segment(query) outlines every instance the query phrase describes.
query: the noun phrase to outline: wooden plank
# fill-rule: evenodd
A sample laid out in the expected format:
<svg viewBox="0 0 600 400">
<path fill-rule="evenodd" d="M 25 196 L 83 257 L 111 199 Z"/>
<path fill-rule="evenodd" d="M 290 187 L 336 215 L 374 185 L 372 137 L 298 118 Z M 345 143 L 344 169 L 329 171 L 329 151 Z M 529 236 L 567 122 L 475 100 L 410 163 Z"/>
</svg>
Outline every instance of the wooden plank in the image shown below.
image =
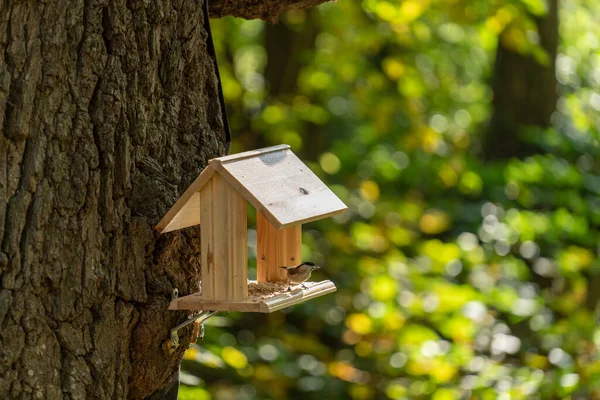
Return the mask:
<svg viewBox="0 0 600 400">
<path fill-rule="evenodd" d="M 281 266 L 291 266 L 300 264 L 302 261 L 302 225 L 295 225 L 288 228 L 281 229 L 280 232 L 282 232 L 281 239 L 278 244 L 279 248 L 279 260 Z M 278 265 L 278 270 L 283 270 L 279 267 Z"/>
<path fill-rule="evenodd" d="M 198 193 L 202 188 L 212 177 L 215 173 L 215 169 L 209 165 L 202 172 L 170 209 L 156 226 L 155 229 L 160 232 L 163 233 L 196 225 L 200 223 L 200 217 L 198 211 L 199 207 L 198 198 Z"/>
<path fill-rule="evenodd" d="M 277 217 L 279 224 L 275 227 L 282 229 L 297 225 L 307 223 L 342 213 L 347 210 L 347 206 L 327 188 L 327 191 L 315 193 L 308 199 L 307 196 L 299 197 L 293 197 L 280 201 L 275 201 L 270 204 L 268 209 L 272 215 Z"/>
<path fill-rule="evenodd" d="M 247 208 L 245 199 L 219 175 L 214 175 L 212 180 L 201 190 L 200 196 L 201 212 L 201 238 L 202 294 L 204 300 L 242 301 L 248 298 L 247 283 L 247 219 L 246 212 Z"/>
<path fill-rule="evenodd" d="M 161 232 L 164 233 L 200 224 L 200 192 L 195 192 L 181 209 Z"/>
<path fill-rule="evenodd" d="M 275 228 L 261 212 L 257 212 L 257 282 L 268 282 L 284 281 L 287 279 L 286 272 L 279 266 L 291 266 L 300 264 L 301 260 L 301 238 L 302 226 L 298 225 L 284 229 L 279 230 Z"/>
<path fill-rule="evenodd" d="M 278 256 L 277 247 L 278 238 L 277 231 L 264 216 L 261 212 L 257 211 L 256 215 L 257 223 L 257 282 L 273 281 L 282 281 L 286 279 L 285 272 L 282 268 L 277 268 Z M 282 270 L 277 272 L 277 269 Z"/>
<path fill-rule="evenodd" d="M 248 151 L 220 157 L 209 160 L 211 162 L 225 163 L 238 161 L 243 159 L 257 157 L 261 155 L 273 152 L 276 152 L 290 148 L 290 146 L 286 144 L 278 145 L 260 149 Z"/>
<path fill-rule="evenodd" d="M 220 180 L 226 188 L 227 196 L 227 208 L 226 213 L 229 231 L 228 234 L 229 240 L 228 265 L 231 266 L 229 270 L 230 274 L 229 287 L 233 295 L 226 298 L 237 301 L 248 299 L 248 261 L 247 252 L 248 246 L 247 235 L 248 231 L 247 226 L 247 200 L 223 179 L 220 176 Z"/>
<path fill-rule="evenodd" d="M 260 312 L 260 302 L 244 301 L 230 301 L 208 300 L 204 300 L 199 294 L 193 294 L 179 298 L 172 301 L 169 306 L 169 310 L 187 310 L 226 311 L 249 312 Z"/>
<path fill-rule="evenodd" d="M 212 179 L 208 184 L 204 186 L 200 192 L 200 216 L 201 222 L 200 226 L 201 230 L 201 265 L 202 287 L 203 294 L 208 298 L 214 296 L 216 275 L 215 268 L 215 259 L 214 255 L 215 249 L 215 243 L 213 201 L 213 183 Z"/>
<path fill-rule="evenodd" d="M 211 160 L 210 164 L 258 210 L 278 229 L 308 222 L 344 212 L 347 208 L 339 198 L 305 165 L 288 149 L 282 149 L 252 157 L 225 163 L 218 159 Z"/>
<path fill-rule="evenodd" d="M 306 282 L 307 289 L 298 288 L 287 294 L 285 294 L 268 299 L 261 302 L 260 313 L 269 313 L 297 304 L 304 302 L 308 300 L 328 294 L 336 291 L 337 289 L 334 283 L 328 280 L 324 281 L 318 282 Z"/>
<path fill-rule="evenodd" d="M 307 289 L 303 289 L 299 287 L 290 292 L 279 295 L 272 298 L 253 302 L 249 300 L 241 301 L 229 301 L 207 300 L 203 299 L 199 294 L 193 294 L 170 301 L 169 310 L 187 310 L 210 311 L 249 312 L 253 312 L 270 313 L 318 297 L 337 291 L 336 285 L 328 280 L 319 282 L 306 282 Z"/>
<path fill-rule="evenodd" d="M 344 212 L 347 208 L 316 175 L 293 154 L 287 144 L 212 159 L 204 170 L 154 228 L 162 233 L 184 228 L 200 223 L 198 193 L 218 170 L 232 186 L 236 188 L 258 211 L 262 211 L 272 225 L 279 229 L 305 223 Z"/>
</svg>

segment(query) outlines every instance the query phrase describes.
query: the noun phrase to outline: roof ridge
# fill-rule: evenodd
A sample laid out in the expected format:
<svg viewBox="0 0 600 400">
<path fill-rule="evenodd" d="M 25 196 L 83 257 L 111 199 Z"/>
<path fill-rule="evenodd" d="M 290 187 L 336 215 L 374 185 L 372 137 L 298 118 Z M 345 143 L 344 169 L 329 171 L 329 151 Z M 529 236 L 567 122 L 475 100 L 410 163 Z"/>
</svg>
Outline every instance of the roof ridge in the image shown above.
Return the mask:
<svg viewBox="0 0 600 400">
<path fill-rule="evenodd" d="M 258 157 L 262 155 L 274 152 L 290 149 L 290 145 L 284 144 L 269 147 L 256 150 L 247 151 L 230 155 L 214 158 L 208 161 L 210 165 L 216 163 L 220 164 L 233 162 L 238 161 L 249 158 Z"/>
</svg>

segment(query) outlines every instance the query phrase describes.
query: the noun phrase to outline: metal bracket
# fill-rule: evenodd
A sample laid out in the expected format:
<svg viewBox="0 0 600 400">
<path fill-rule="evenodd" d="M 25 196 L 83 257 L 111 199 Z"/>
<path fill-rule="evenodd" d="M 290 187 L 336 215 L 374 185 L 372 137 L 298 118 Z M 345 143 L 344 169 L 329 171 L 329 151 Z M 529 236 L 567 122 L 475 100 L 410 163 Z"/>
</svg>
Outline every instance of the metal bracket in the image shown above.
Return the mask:
<svg viewBox="0 0 600 400">
<path fill-rule="evenodd" d="M 199 327 L 199 331 L 197 335 L 192 335 L 198 337 L 202 340 L 204 336 L 204 327 L 203 323 L 218 312 L 214 311 L 204 311 L 199 314 L 178 325 L 172 329 L 170 335 L 171 343 L 171 347 L 174 349 L 179 346 L 179 337 L 177 332 L 181 329 L 193 323 L 198 323 Z"/>
</svg>

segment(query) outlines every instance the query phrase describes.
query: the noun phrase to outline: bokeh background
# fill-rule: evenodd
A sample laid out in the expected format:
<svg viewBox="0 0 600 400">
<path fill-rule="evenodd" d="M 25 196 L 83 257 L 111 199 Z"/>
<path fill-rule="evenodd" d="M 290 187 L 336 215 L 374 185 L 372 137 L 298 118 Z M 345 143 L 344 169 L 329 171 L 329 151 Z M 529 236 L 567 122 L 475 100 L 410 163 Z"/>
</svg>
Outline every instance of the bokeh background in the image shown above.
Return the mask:
<svg viewBox="0 0 600 400">
<path fill-rule="evenodd" d="M 437 399 L 600 399 L 600 359 L 599 355 L 600 241 L 600 2 L 593 0 L 446 0 L 340 0 L 311 9 L 282 14 L 279 24 L 225 18 L 211 21 L 233 136 L 232 153 L 286 142 L 335 192 L 350 208 L 344 215 L 303 226 L 303 258 L 325 266 L 314 279 L 332 279 L 339 291 L 273 315 L 223 313 L 207 322 L 205 341 L 188 349 L 183 366 L 180 399 Z"/>
</svg>

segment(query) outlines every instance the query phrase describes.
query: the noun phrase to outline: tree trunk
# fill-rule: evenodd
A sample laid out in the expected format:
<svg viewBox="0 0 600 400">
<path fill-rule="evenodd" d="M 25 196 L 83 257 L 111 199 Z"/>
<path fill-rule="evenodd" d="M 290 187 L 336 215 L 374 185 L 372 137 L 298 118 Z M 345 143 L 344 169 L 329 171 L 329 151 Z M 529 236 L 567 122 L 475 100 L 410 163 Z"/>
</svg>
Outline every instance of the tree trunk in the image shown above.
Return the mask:
<svg viewBox="0 0 600 400">
<path fill-rule="evenodd" d="M 217 0 L 209 2 L 211 15 L 220 16 L 230 15 L 250 19 L 258 18 L 277 23 L 278 17 L 281 13 L 290 9 L 302 9 L 318 5 L 318 4 L 336 0 Z"/>
<path fill-rule="evenodd" d="M 177 286 L 183 293 L 197 289 L 198 275 L 194 245 L 198 238 L 194 233 L 170 235 L 158 241 L 152 227 L 210 158 L 224 153 L 224 136 L 213 61 L 207 51 L 207 37 L 201 5 L 189 1 L 173 4 L 150 5 L 144 2 L 74 0 L 69 3 L 11 2 L 0 5 L 0 119 L 1 183 L 0 224 L 2 279 L 0 310 L 0 398 L 144 398 L 161 388 L 177 370 L 182 350 L 170 356 L 160 348 L 169 331 L 184 315 L 166 311 L 172 289 Z"/>
<path fill-rule="evenodd" d="M 186 342 L 171 355 L 161 349 L 172 327 L 186 318 L 187 313 L 166 311 L 173 287 L 185 294 L 198 290 L 199 237 L 195 228 L 159 237 L 152 228 L 207 163 L 208 159 L 226 153 L 226 137 L 213 56 L 208 47 L 209 39 L 202 2 L 187 0 L 172 2 L 151 2 L 131 0 L 0 1 L 0 342 L 0 399 L 34 398 L 53 399 L 143 399 L 172 390 Z M 285 0 L 284 7 L 304 2 Z M 226 8 L 219 0 L 211 6 Z"/>
<path fill-rule="evenodd" d="M 547 52 L 549 60 L 548 66 L 539 63 L 530 56 L 525 56 L 506 48 L 500 39 L 498 46 L 494 71 L 493 88 L 494 94 L 493 107 L 493 114 L 484 144 L 484 152 L 487 159 L 505 159 L 513 157 L 524 157 L 529 155 L 535 150 L 522 141 L 523 127 L 530 125 L 538 126 L 544 128 L 550 126 L 550 118 L 555 110 L 558 97 L 556 89 L 555 62 L 557 54 L 558 40 L 558 7 L 557 0 L 548 0 L 548 14 L 536 20 L 539 34 L 541 47 Z"/>
</svg>

